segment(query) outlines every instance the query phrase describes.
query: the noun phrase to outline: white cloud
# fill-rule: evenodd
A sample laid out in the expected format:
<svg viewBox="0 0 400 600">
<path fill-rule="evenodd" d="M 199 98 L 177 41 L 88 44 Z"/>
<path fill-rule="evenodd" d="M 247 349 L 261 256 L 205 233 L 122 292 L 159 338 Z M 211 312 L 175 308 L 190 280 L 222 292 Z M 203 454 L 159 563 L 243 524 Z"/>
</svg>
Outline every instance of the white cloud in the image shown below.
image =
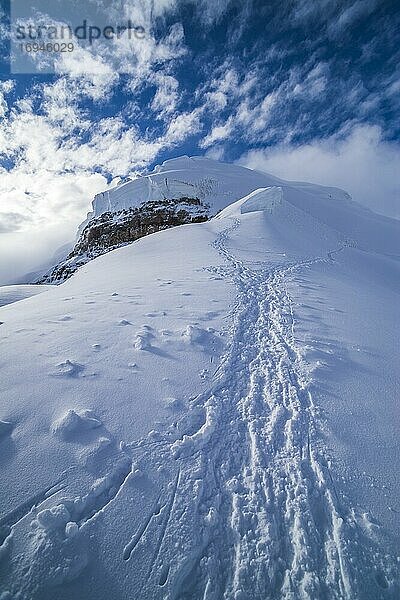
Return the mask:
<svg viewBox="0 0 400 600">
<path fill-rule="evenodd" d="M 130 88 L 135 91 L 152 78 L 153 72 L 158 72 L 169 64 L 174 62 L 186 54 L 187 50 L 184 43 L 184 30 L 180 23 L 174 23 L 164 37 L 156 39 L 152 32 L 150 20 L 145 28 L 146 33 L 143 39 L 130 38 L 126 33 L 119 39 L 115 38 L 112 42 L 96 47 L 96 53 L 101 56 L 104 62 L 109 65 L 114 71 L 131 75 Z"/>
<path fill-rule="evenodd" d="M 228 103 L 228 99 L 227 94 L 220 90 L 215 91 L 206 93 L 206 101 L 210 104 L 211 108 L 216 108 L 220 110 L 224 109 Z"/>
<path fill-rule="evenodd" d="M 152 0 L 152 7 L 154 16 L 161 16 L 166 12 L 170 12 L 176 9 L 177 4 L 177 0 Z"/>
<path fill-rule="evenodd" d="M 256 85 L 257 81 L 256 73 L 252 71 L 247 72 L 244 77 L 240 80 L 238 73 L 231 65 L 228 59 L 217 69 L 216 75 L 206 86 L 206 91 L 200 88 L 198 91 L 199 96 L 204 94 L 204 106 L 213 111 L 218 110 L 222 110 L 233 103 L 237 99 L 241 99 L 246 97 Z"/>
<path fill-rule="evenodd" d="M 172 76 L 162 73 L 155 73 L 153 79 L 153 80 L 157 87 L 157 90 L 151 105 L 152 110 L 158 113 L 158 116 L 163 116 L 174 111 L 177 105 L 179 96 L 178 90 L 179 86 L 178 80 Z"/>
<path fill-rule="evenodd" d="M 295 0 L 293 4 L 293 8 L 291 16 L 294 20 L 303 24 L 309 21 L 318 21 L 327 23 L 327 31 L 332 37 L 340 35 L 347 28 L 349 28 L 359 20 L 369 17 L 379 5 L 379 0 L 349 0 L 345 2 L 342 0 Z"/>
<path fill-rule="evenodd" d="M 63 244 L 75 238 L 76 228 L 82 217 L 90 208 L 92 195 L 107 188 L 107 183 L 104 177 L 97 173 L 84 175 L 72 174 L 53 174 L 46 171 L 25 172 L 20 169 L 16 172 L 10 173 L 4 172 L 0 173 L 0 285 L 14 281 L 26 273 L 37 268 L 41 263 L 49 260 L 54 252 Z"/>
<path fill-rule="evenodd" d="M 217 125 L 213 127 L 211 131 L 206 135 L 200 143 L 200 147 L 207 148 L 211 146 L 217 142 L 220 142 L 228 138 L 232 132 L 234 127 L 234 121 L 232 117 L 229 117 L 225 124 L 221 125 Z"/>
<path fill-rule="evenodd" d="M 326 61 L 319 61 L 313 53 L 303 64 L 293 66 L 278 77 L 273 75 L 268 78 L 262 68 L 256 64 L 244 76 L 240 76 L 227 60 L 222 64 L 226 72 L 217 71 L 217 75 L 207 87 L 199 88 L 204 100 L 203 107 L 212 117 L 212 128 L 200 143 L 201 147 L 206 148 L 229 137 L 240 138 L 248 142 L 264 143 L 273 139 L 286 139 L 304 129 L 304 120 L 309 117 L 308 112 L 312 102 L 326 94 L 330 87 L 330 63 Z M 291 112 L 294 100 L 302 104 L 302 110 L 294 116 Z M 363 111 L 370 110 L 368 105 L 363 106 L 359 99 L 359 109 Z M 263 78 L 267 78 L 267 87 L 259 83 Z M 346 101 L 355 103 L 347 94 Z M 225 116 L 228 109 L 230 116 Z"/>
<path fill-rule="evenodd" d="M 327 139 L 295 147 L 284 145 L 267 149 L 251 151 L 242 156 L 239 162 L 245 166 L 269 172 L 285 179 L 308 181 L 342 188 L 349 192 L 356 201 L 373 210 L 385 215 L 400 218 L 400 146 L 382 139 L 381 131 L 377 126 L 357 125 L 345 137 L 333 136 Z"/>
<path fill-rule="evenodd" d="M 228 8 L 231 3 L 231 0 L 188 0 L 195 4 L 198 17 L 200 21 L 204 26 L 208 26 L 213 23 L 218 22 L 221 18 L 226 12 Z"/>
<path fill-rule="evenodd" d="M 16 172 L 1 172 L 0 183 L 0 226 L 9 231 L 25 231 L 41 227 L 47 224 L 64 225 L 66 230 L 71 231 L 89 208 L 92 195 L 108 187 L 106 179 L 98 173 L 83 174 L 67 173 L 62 174 L 52 173 L 44 169 L 31 172 L 20 167 Z M 11 227 L 14 222 L 16 227 Z"/>
<path fill-rule="evenodd" d="M 31 272 L 34 272 L 44 264 L 48 265 L 51 260 L 54 253 L 58 248 L 73 239 L 73 233 L 61 226 L 47 226 L 37 229 L 21 232 L 2 233 L 0 236 L 0 285 L 5 285 L 17 282 L 25 275 Z"/>
<path fill-rule="evenodd" d="M 163 143 L 167 145 L 174 144 L 182 141 L 187 137 L 197 132 L 200 128 L 200 111 L 195 109 L 191 112 L 182 113 L 177 115 L 170 123 L 167 128 Z"/>
<path fill-rule="evenodd" d="M 265 128 L 269 120 L 271 110 L 277 102 L 278 96 L 277 92 L 271 92 L 264 97 L 261 102 L 249 109 L 248 105 L 242 108 L 242 112 L 239 115 L 239 121 L 244 125 L 249 126 L 251 133 L 256 134 Z"/>
<path fill-rule="evenodd" d="M 295 21 L 303 22 L 318 17 L 330 15 L 331 11 L 336 8 L 336 4 L 335 0 L 295 0 L 293 9 L 292 16 Z"/>
<path fill-rule="evenodd" d="M 6 97 L 14 88 L 15 82 L 11 80 L 0 81 L 0 118 L 4 117 L 8 111 L 8 105 Z"/>
<path fill-rule="evenodd" d="M 337 19 L 330 22 L 328 28 L 328 32 L 333 35 L 338 35 L 346 28 L 357 22 L 359 20 L 363 18 L 369 17 L 379 4 L 379 0 L 357 0 L 342 11 Z"/>
<path fill-rule="evenodd" d="M 320 62 L 314 65 L 307 75 L 294 85 L 293 92 L 294 95 L 306 95 L 312 98 L 317 96 L 327 88 L 329 67 L 328 63 Z"/>
<path fill-rule="evenodd" d="M 224 159 L 225 151 L 223 146 L 221 145 L 214 145 L 214 146 L 210 148 L 206 151 L 205 156 L 209 158 L 214 160 L 223 161 Z"/>
<path fill-rule="evenodd" d="M 26 25 L 33 17 L 40 20 L 40 25 L 50 27 L 56 26 L 60 32 L 81 30 L 75 36 L 71 33 L 67 39 L 73 46 L 72 51 L 57 53 L 33 52 L 26 56 L 26 64 L 20 65 L 25 69 L 32 69 L 32 72 L 54 73 L 80 79 L 84 87 L 92 91 L 95 100 L 100 99 L 102 88 L 106 92 L 122 73 L 132 75 L 132 86 L 140 86 L 155 68 L 177 59 L 186 53 L 183 25 L 179 22 L 173 23 L 165 33 L 160 36 L 160 30 L 154 27 L 156 19 L 167 13 L 173 13 L 177 7 L 177 0 L 111 0 L 104 2 L 95 1 L 86 3 L 85 26 L 81 23 L 74 4 L 65 7 L 62 3 L 45 4 L 44 13 L 31 6 L 22 22 Z M 93 33 L 91 22 L 95 22 L 95 38 L 90 38 Z"/>
<path fill-rule="evenodd" d="M 199 145 L 203 148 L 207 148 L 228 138 L 237 132 L 241 132 L 244 138 L 250 139 L 257 136 L 268 127 L 270 119 L 270 114 L 278 99 L 278 94 L 275 92 L 271 92 L 257 102 L 251 101 L 251 95 L 244 98 L 238 105 L 233 113 L 227 119 L 224 123 L 214 125 L 211 130 L 201 141 Z"/>
<path fill-rule="evenodd" d="M 108 62 L 99 54 L 94 55 L 94 50 L 80 47 L 75 43 L 74 51 L 70 53 L 61 53 L 56 65 L 56 73 L 62 75 L 68 75 L 71 80 L 79 81 L 80 89 L 80 95 L 84 95 L 90 97 L 94 100 L 99 100 L 104 98 L 105 94 L 109 93 L 113 85 L 117 83 L 119 76 L 113 65 Z"/>
</svg>

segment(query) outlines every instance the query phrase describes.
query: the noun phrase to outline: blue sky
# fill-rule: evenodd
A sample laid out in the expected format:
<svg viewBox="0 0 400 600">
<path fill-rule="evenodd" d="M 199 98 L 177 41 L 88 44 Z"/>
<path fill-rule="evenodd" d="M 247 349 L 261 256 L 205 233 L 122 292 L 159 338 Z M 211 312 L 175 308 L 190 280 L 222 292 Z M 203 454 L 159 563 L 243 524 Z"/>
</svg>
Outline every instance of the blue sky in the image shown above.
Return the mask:
<svg viewBox="0 0 400 600">
<path fill-rule="evenodd" d="M 53 18 L 56 4 L 59 18 L 67 22 L 72 9 L 78 7 L 79 18 L 110 25 L 130 20 L 145 29 L 144 39 L 95 42 L 75 47 L 74 52 L 57 55 L 52 73 L 41 74 L 37 64 L 28 75 L 10 73 L 9 52 L 10 2 L 3 2 L 0 96 L 0 231 L 7 245 L 22 243 L 28 234 L 39 255 L 69 238 L 89 207 L 91 196 L 105 188 L 114 177 L 132 174 L 178 154 L 203 155 L 267 170 L 286 178 L 304 179 L 346 187 L 358 201 L 379 212 L 399 217 L 400 55 L 400 10 L 398 2 L 387 0 L 237 0 L 88 0 L 84 6 L 74 0 L 23 0 L 10 0 L 21 8 L 30 5 Z"/>
</svg>

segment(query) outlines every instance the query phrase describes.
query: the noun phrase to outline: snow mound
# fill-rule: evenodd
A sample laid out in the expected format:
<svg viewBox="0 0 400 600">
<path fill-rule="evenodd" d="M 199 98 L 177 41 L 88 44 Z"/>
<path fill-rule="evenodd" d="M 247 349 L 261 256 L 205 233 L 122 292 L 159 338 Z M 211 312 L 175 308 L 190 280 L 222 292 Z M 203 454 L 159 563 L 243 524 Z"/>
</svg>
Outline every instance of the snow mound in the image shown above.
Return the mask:
<svg viewBox="0 0 400 600">
<path fill-rule="evenodd" d="M 236 216 L 243 214 L 261 211 L 273 214 L 278 206 L 282 205 L 284 194 L 281 186 L 272 186 L 270 187 L 258 188 L 252 192 L 226 208 L 218 215 L 218 218 L 223 218 Z"/>
<path fill-rule="evenodd" d="M 277 186 L 273 186 L 269 188 L 263 188 L 256 190 L 247 196 L 242 203 L 240 212 L 243 214 L 258 211 L 264 211 L 273 212 L 277 205 L 282 204 L 283 195 L 283 191 L 281 187 Z"/>
<path fill-rule="evenodd" d="M 125 319 L 121 319 L 120 321 L 119 319 L 118 325 L 121 326 L 131 325 L 131 322 L 129 320 Z"/>
<path fill-rule="evenodd" d="M 190 343 L 195 344 L 205 344 L 209 340 L 210 334 L 208 331 L 195 325 L 188 325 L 182 333 L 182 337 Z"/>
<path fill-rule="evenodd" d="M 63 504 L 59 504 L 52 507 L 38 512 L 36 519 L 38 524 L 41 528 L 45 530 L 50 531 L 63 527 L 70 521 L 70 515 L 65 505 Z"/>
<path fill-rule="evenodd" d="M 54 434 L 59 436 L 64 439 L 68 440 L 75 436 L 98 427 L 102 426 L 101 421 L 94 416 L 93 412 L 89 410 L 81 411 L 76 411 L 72 409 L 69 409 L 66 414 L 54 423 L 52 429 Z"/>
<path fill-rule="evenodd" d="M 149 350 L 151 347 L 151 343 L 154 336 L 151 332 L 150 326 L 144 325 L 137 333 L 134 341 L 134 345 L 135 349 L 140 350 Z"/>
<path fill-rule="evenodd" d="M 178 458 L 188 456 L 201 449 L 209 442 L 215 430 L 218 416 L 218 413 L 214 396 L 212 396 L 205 406 L 205 420 L 200 429 L 191 435 L 184 435 L 182 439 L 176 441 L 172 444 L 171 448 L 174 458 Z"/>
<path fill-rule="evenodd" d="M 164 403 L 166 407 L 167 408 L 173 411 L 177 411 L 182 409 L 184 405 L 181 399 L 174 397 L 168 397 L 164 399 Z"/>
<path fill-rule="evenodd" d="M 58 364 L 55 372 L 52 373 L 53 376 L 58 377 L 79 377 L 82 373 L 84 369 L 84 366 L 78 363 L 72 361 L 67 359 L 63 362 Z"/>
</svg>

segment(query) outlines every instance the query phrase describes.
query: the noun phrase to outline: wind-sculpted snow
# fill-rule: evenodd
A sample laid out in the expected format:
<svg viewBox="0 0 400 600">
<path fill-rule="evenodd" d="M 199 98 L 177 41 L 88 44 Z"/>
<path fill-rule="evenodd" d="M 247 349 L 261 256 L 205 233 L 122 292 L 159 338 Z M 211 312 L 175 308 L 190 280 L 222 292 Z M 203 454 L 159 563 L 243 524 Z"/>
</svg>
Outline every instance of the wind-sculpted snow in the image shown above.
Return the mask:
<svg viewBox="0 0 400 600">
<path fill-rule="evenodd" d="M 54 435 L 58 435 L 65 439 L 71 439 L 73 436 L 81 434 L 81 433 L 101 426 L 101 422 L 95 417 L 91 411 L 78 412 L 72 409 L 69 409 L 66 414 L 54 423 L 53 428 Z"/>
<path fill-rule="evenodd" d="M 339 205 L 348 202 L 350 198 L 347 193 L 337 188 L 332 188 L 310 184 L 284 181 L 272 175 L 245 168 L 238 165 L 223 163 L 203 157 L 194 157 L 182 156 L 164 162 L 149 173 L 144 174 L 97 195 L 93 201 L 93 210 L 79 228 L 80 234 L 90 219 L 98 217 L 107 212 L 116 212 L 150 202 L 156 203 L 179 198 L 196 198 L 210 206 L 210 215 L 214 215 L 234 202 L 246 196 L 259 188 L 275 188 L 279 186 L 294 188 L 298 194 L 302 194 L 336 201 Z"/>
<path fill-rule="evenodd" d="M 261 211 L 273 214 L 282 205 L 284 194 L 281 186 L 272 186 L 270 187 L 257 189 L 226 208 L 218 215 L 218 218 L 224 218 L 230 216 L 234 216 L 238 213 L 243 214 Z"/>
<path fill-rule="evenodd" d="M 233 164 L 222 163 L 208 158 L 183 156 L 166 161 L 152 171 L 96 196 L 93 202 L 93 210 L 81 225 L 78 234 L 82 231 L 90 218 L 97 217 L 107 211 L 117 211 L 151 201 L 155 202 L 173 198 L 196 197 L 210 206 L 209 215 L 215 215 L 230 205 L 256 191 L 265 188 L 264 197 L 269 196 L 268 203 L 272 200 L 271 194 L 278 194 L 293 206 L 298 208 L 339 232 L 344 236 L 355 241 L 361 248 L 389 254 L 396 248 L 396 255 L 399 256 L 400 222 L 376 214 L 354 202 L 346 192 L 340 189 L 302 182 L 286 181 L 267 173 L 256 171 Z"/>
</svg>

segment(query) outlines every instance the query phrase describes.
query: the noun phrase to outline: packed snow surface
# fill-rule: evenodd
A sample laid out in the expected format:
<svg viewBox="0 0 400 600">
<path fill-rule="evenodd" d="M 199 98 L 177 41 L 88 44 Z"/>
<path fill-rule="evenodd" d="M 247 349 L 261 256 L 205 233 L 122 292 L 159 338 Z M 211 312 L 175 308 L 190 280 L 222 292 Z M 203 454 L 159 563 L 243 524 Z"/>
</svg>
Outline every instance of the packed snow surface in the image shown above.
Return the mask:
<svg viewBox="0 0 400 600">
<path fill-rule="evenodd" d="M 232 190 L 230 202 L 221 201 L 222 212 L 213 221 L 162 231 L 95 259 L 65 283 L 40 295 L 0 308 L 0 372 L 1 376 L 0 451 L 2 490 L 0 497 L 0 600 L 142 600 L 393 599 L 400 598 L 398 392 L 399 223 L 363 210 L 340 191 L 307 184 L 287 183 L 256 172 L 250 186 L 251 171 L 186 156 L 163 165 L 139 185 L 152 193 L 172 177 L 187 183 L 189 169 L 194 182 L 207 175 L 217 203 L 220 191 Z"/>
</svg>

